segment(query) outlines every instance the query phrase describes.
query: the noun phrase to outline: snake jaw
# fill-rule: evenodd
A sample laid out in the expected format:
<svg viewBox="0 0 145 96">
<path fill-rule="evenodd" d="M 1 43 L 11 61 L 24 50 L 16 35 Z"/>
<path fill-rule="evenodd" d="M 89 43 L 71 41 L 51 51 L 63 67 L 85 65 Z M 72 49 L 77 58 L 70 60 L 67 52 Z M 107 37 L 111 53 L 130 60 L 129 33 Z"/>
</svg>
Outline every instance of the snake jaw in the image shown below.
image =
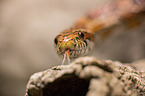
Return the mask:
<svg viewBox="0 0 145 96">
<path fill-rule="evenodd" d="M 67 59 L 69 57 L 68 61 L 70 59 L 72 59 L 82 56 L 86 55 L 89 51 L 91 48 L 92 50 L 93 44 L 94 42 L 88 39 L 86 39 L 84 43 L 83 39 L 82 41 L 80 40 L 76 40 L 75 43 L 69 42 L 71 41 L 67 42 L 64 42 L 59 45 L 59 44 L 56 46 L 57 50 L 57 54 L 62 57 L 65 58 L 66 58 L 67 55 Z M 62 64 L 64 63 L 65 59 L 63 59 L 63 63 Z"/>
</svg>

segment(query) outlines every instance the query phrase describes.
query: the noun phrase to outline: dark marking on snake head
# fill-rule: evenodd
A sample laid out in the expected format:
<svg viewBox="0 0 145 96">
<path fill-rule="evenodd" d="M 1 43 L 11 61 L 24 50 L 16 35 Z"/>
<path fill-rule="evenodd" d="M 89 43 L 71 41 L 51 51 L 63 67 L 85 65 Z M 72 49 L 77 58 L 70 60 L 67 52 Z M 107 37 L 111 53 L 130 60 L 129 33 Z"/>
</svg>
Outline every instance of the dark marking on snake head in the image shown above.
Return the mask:
<svg viewBox="0 0 145 96">
<path fill-rule="evenodd" d="M 87 47 L 88 45 L 88 44 L 86 40 L 84 40 L 84 41 L 86 45 Z"/>
</svg>

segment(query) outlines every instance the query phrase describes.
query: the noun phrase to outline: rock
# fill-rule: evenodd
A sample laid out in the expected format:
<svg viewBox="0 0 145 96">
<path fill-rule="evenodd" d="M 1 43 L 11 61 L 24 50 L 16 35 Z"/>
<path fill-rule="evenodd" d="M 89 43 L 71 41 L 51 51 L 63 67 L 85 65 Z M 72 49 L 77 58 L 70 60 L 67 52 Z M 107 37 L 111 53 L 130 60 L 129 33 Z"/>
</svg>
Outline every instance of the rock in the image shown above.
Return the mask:
<svg viewBox="0 0 145 96">
<path fill-rule="evenodd" d="M 26 91 L 26 95 L 24 96 L 97 96 L 123 96 L 136 96 L 141 95 L 141 96 L 145 95 L 145 77 L 142 76 L 142 72 L 136 70 L 128 64 L 124 64 L 117 61 L 105 60 L 100 60 L 93 57 L 82 57 L 75 60 L 75 61 L 68 65 L 57 66 L 52 68 L 53 69 L 48 69 L 44 71 L 36 73 L 30 77 L 30 79 L 27 85 Z"/>
</svg>

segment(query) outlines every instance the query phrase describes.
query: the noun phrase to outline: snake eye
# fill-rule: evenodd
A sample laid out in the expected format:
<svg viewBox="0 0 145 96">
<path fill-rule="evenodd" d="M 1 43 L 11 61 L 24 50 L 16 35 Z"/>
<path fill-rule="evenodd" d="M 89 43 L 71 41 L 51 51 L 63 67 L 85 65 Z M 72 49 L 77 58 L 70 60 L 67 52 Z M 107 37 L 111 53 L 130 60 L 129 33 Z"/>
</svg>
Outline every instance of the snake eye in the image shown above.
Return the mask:
<svg viewBox="0 0 145 96">
<path fill-rule="evenodd" d="M 54 40 L 55 45 L 56 44 L 57 46 L 58 41 L 56 37 Z"/>
<path fill-rule="evenodd" d="M 85 36 L 84 33 L 80 32 L 78 33 L 80 37 L 84 39 Z"/>
</svg>

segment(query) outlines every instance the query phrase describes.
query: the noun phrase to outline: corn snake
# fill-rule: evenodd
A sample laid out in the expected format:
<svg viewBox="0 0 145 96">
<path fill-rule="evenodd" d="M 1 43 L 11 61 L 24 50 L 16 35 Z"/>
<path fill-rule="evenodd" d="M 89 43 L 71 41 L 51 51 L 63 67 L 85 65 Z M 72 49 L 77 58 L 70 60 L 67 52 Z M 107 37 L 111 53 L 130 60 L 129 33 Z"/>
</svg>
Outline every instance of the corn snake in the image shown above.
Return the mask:
<svg viewBox="0 0 145 96">
<path fill-rule="evenodd" d="M 106 32 L 108 34 L 112 28 L 113 28 L 120 24 L 120 23 L 125 25 L 129 27 L 127 28 L 133 28 L 140 25 L 141 20 L 139 19 L 138 21 L 138 18 L 144 18 L 145 14 L 145 0 L 115 0 L 114 3 L 108 4 L 90 11 L 87 15 L 78 20 L 72 27 L 62 32 L 55 37 L 54 41 L 58 55 L 62 56 L 64 58 L 62 62 L 63 65 L 65 61 L 66 56 L 68 60 L 68 63 L 70 63 L 70 59 L 76 58 L 87 54 L 93 47 L 95 40 L 95 35 L 101 31 L 102 33 L 102 38 L 106 36 Z"/>
</svg>

